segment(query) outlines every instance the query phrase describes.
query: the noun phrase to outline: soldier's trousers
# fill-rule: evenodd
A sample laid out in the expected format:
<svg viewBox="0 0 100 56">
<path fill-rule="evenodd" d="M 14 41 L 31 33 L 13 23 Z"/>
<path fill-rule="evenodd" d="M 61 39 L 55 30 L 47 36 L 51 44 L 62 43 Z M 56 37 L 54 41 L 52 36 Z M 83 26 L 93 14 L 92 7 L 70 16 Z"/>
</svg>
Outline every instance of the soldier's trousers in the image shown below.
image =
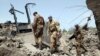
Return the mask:
<svg viewBox="0 0 100 56">
<path fill-rule="evenodd" d="M 42 37 L 35 37 L 35 40 L 36 44 L 42 43 Z"/>
<path fill-rule="evenodd" d="M 55 31 L 51 33 L 50 40 L 51 44 L 50 42 L 50 48 L 52 49 L 56 49 L 57 47 L 56 48 L 57 44 L 57 31 Z"/>
<path fill-rule="evenodd" d="M 76 47 L 77 56 L 81 56 L 82 52 L 81 48 L 86 51 L 87 51 L 82 44 L 78 45 Z"/>
<path fill-rule="evenodd" d="M 43 28 L 39 29 L 37 29 L 35 33 L 35 40 L 36 44 L 41 44 L 42 42 L 43 30 Z"/>
</svg>

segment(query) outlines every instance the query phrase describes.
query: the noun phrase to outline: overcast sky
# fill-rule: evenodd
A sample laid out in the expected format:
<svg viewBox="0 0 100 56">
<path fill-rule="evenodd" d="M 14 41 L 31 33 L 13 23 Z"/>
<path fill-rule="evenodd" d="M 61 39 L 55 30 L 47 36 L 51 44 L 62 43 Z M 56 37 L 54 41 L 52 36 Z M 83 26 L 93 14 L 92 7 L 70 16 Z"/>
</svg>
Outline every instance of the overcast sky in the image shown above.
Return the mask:
<svg viewBox="0 0 100 56">
<path fill-rule="evenodd" d="M 48 16 L 53 16 L 56 21 L 60 22 L 61 28 L 62 29 L 67 29 L 67 30 L 74 26 L 76 24 L 84 25 L 85 24 L 87 19 L 85 18 L 91 15 L 92 13 L 91 11 L 87 9 L 86 5 L 85 0 L 0 0 L 0 23 L 6 22 L 8 20 L 12 20 L 10 21 L 14 22 L 13 14 L 12 16 L 9 12 L 10 7 L 11 8 L 10 4 L 13 4 L 15 8 L 16 9 L 20 11 L 24 12 L 24 14 L 21 14 L 17 12 L 16 13 L 17 18 L 18 22 L 27 22 L 27 18 L 24 6 L 25 6 L 25 4 L 30 2 L 32 3 L 36 3 L 36 6 L 31 6 L 30 5 L 29 10 L 30 14 L 29 12 L 31 18 L 31 22 L 33 22 L 33 18 L 34 18 L 32 15 L 33 12 L 36 11 L 41 15 L 44 17 L 45 21 L 48 21 Z M 95 27 L 94 18 L 93 20 L 93 15 L 91 16 L 92 20 L 89 22 L 89 26 Z M 80 13 L 81 15 L 83 12 L 84 14 L 79 17 Z"/>
</svg>

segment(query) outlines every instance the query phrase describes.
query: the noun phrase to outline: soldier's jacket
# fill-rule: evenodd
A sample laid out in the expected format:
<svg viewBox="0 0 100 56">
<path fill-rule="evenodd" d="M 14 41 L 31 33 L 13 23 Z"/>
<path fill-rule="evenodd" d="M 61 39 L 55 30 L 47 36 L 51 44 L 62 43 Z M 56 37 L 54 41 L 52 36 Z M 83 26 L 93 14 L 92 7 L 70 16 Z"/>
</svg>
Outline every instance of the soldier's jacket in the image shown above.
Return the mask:
<svg viewBox="0 0 100 56">
<path fill-rule="evenodd" d="M 36 26 L 38 28 L 43 28 L 43 27 L 45 23 L 44 22 L 44 18 L 42 16 L 38 15 L 36 15 L 34 19 L 34 26 Z"/>
<path fill-rule="evenodd" d="M 36 35 L 41 34 L 43 34 L 43 28 L 45 24 L 44 19 L 42 16 L 38 15 L 36 15 L 34 19 L 34 23 L 33 28 L 34 28 L 34 32 Z"/>
<path fill-rule="evenodd" d="M 85 30 L 81 29 L 78 29 L 78 30 L 74 32 L 73 36 L 70 37 L 70 40 L 74 38 L 75 38 L 76 42 L 76 46 L 77 45 L 83 44 L 84 34 L 85 36 Z"/>
<path fill-rule="evenodd" d="M 49 29 L 48 28 L 49 33 L 52 33 L 54 31 L 59 31 L 59 23 L 53 20 L 50 24 L 50 22 L 48 22 L 48 27 Z"/>
<path fill-rule="evenodd" d="M 87 6 L 89 9 L 93 11 L 93 13 L 94 13 L 99 16 L 100 16 L 100 12 L 97 11 L 100 11 L 100 0 L 86 0 Z"/>
<path fill-rule="evenodd" d="M 74 32 L 76 33 L 74 33 L 76 37 L 77 38 L 75 38 L 77 43 L 82 43 L 83 37 L 83 36 L 80 30 L 76 31 Z"/>
<path fill-rule="evenodd" d="M 99 8 L 100 4 L 100 0 L 86 0 L 86 2 L 89 7 L 89 9 L 95 8 Z"/>
</svg>

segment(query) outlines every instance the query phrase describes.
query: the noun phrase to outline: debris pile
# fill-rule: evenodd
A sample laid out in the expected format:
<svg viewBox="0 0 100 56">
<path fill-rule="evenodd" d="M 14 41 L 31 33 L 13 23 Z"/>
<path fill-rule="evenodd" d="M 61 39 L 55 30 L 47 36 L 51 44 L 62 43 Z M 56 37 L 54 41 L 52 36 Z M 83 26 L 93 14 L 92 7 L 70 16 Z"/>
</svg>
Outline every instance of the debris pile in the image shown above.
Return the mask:
<svg viewBox="0 0 100 56">
<path fill-rule="evenodd" d="M 88 51 L 84 53 L 81 55 L 90 56 L 100 56 L 100 50 L 98 48 L 99 38 L 98 40 L 98 35 L 95 35 L 96 31 L 97 30 L 93 31 L 95 30 L 89 30 L 84 37 L 84 41 L 83 45 L 87 50 Z M 75 56 L 76 54 L 76 49 L 74 45 L 75 41 L 75 39 L 74 39 L 71 41 L 70 41 L 67 39 L 71 36 L 70 35 L 66 35 L 66 37 L 64 36 L 65 37 L 61 37 L 64 39 L 60 41 L 64 41 L 62 43 L 64 48 L 63 51 L 65 50 L 67 54 L 71 54 L 68 56 Z M 66 43 L 65 44 L 65 42 L 66 42 Z M 83 50 L 82 49 L 82 51 L 83 51 Z"/>
<path fill-rule="evenodd" d="M 1 51 L 0 56 L 76 56 L 76 49 L 74 45 L 75 41 L 74 39 L 71 41 L 69 41 L 69 37 L 73 34 L 67 34 L 69 33 L 62 35 L 62 38 L 58 41 L 60 41 L 60 46 L 58 47 L 59 51 L 55 53 L 52 54 L 50 51 L 50 47 L 49 49 L 48 47 L 43 49 L 44 50 L 39 50 L 39 49 L 33 46 L 33 44 L 29 43 L 27 43 L 22 39 L 22 36 L 19 35 L 14 37 L 0 36 L 0 53 Z M 97 45 L 98 45 L 99 40 L 97 35 L 95 35 L 96 31 L 89 30 L 85 36 L 83 46 L 84 44 L 84 46 L 87 50 L 88 51 L 82 54 L 84 56 L 84 55 L 87 56 L 94 56 L 92 55 L 96 56 L 100 56 L 100 50 L 99 50 Z M 27 37 L 29 36 L 26 34 L 24 34 L 28 36 Z M 24 35 L 23 37 L 24 38 Z"/>
<path fill-rule="evenodd" d="M 49 51 L 50 49 L 49 48 L 45 48 L 43 50 L 40 50 L 34 47 L 34 46 L 32 46 L 33 48 L 31 48 L 31 46 L 28 45 L 28 47 L 25 48 L 25 45 L 24 48 L 22 49 L 25 53 L 27 53 L 27 55 L 29 55 L 29 56 L 76 56 L 76 49 L 75 46 L 73 45 L 75 43 L 75 40 L 70 41 L 68 40 L 71 35 L 68 35 L 68 34 L 67 35 L 63 35 L 62 38 L 60 40 L 61 43 L 60 46 L 57 48 L 61 51 L 58 52 L 57 53 L 51 54 L 50 51 Z M 91 31 L 90 29 L 87 33 L 89 33 L 85 35 L 84 42 L 83 44 L 88 51 L 84 53 L 82 55 L 85 55 L 85 56 L 93 56 L 94 55 L 94 56 L 100 56 L 100 54 L 99 54 L 100 50 L 98 49 L 97 45 L 99 41 L 98 39 L 98 36 L 94 34 L 96 33 L 96 31 Z M 30 48 L 30 49 L 27 48 Z M 30 44 L 31 45 L 31 44 Z M 31 50 L 30 49 L 31 49 Z"/>
<path fill-rule="evenodd" d="M 23 41 L 21 38 L 16 36 L 17 37 L 13 37 L 10 33 L 10 31 L 7 31 L 1 30 L 0 35 L 0 56 L 26 56 L 26 54 L 21 51 L 20 48 L 22 48 L 24 42 Z"/>
</svg>

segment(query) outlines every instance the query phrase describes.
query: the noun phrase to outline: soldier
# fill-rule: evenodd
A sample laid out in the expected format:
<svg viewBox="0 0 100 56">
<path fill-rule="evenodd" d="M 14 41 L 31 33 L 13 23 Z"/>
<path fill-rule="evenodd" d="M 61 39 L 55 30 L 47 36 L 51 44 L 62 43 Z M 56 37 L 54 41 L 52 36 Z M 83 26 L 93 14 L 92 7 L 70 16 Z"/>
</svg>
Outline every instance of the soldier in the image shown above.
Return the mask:
<svg viewBox="0 0 100 56">
<path fill-rule="evenodd" d="M 75 25 L 75 31 L 73 35 L 74 36 L 72 36 L 69 38 L 70 40 L 74 38 L 75 38 L 76 42 L 75 46 L 76 48 L 77 56 L 81 56 L 81 47 L 84 51 L 85 49 L 85 53 L 87 51 L 82 44 L 83 44 L 83 42 L 84 36 L 83 37 L 84 34 L 83 33 L 82 31 L 84 31 L 86 30 L 84 29 L 83 28 L 81 32 L 80 26 L 79 28 L 79 25 Z"/>
<path fill-rule="evenodd" d="M 34 20 L 33 29 L 35 37 L 35 41 L 37 48 L 38 46 L 40 50 L 42 47 L 42 42 L 43 32 L 44 24 L 45 26 L 44 18 L 41 16 L 36 12 L 33 13 L 34 17 Z"/>
<path fill-rule="evenodd" d="M 59 24 L 59 23 L 54 21 L 52 18 L 52 16 L 48 17 L 49 20 L 48 25 L 48 30 L 50 37 L 50 47 L 51 49 L 50 50 L 52 54 L 54 52 L 57 51 L 57 41 L 58 37 L 57 34 L 59 31 L 59 26 L 58 28 Z"/>
</svg>

